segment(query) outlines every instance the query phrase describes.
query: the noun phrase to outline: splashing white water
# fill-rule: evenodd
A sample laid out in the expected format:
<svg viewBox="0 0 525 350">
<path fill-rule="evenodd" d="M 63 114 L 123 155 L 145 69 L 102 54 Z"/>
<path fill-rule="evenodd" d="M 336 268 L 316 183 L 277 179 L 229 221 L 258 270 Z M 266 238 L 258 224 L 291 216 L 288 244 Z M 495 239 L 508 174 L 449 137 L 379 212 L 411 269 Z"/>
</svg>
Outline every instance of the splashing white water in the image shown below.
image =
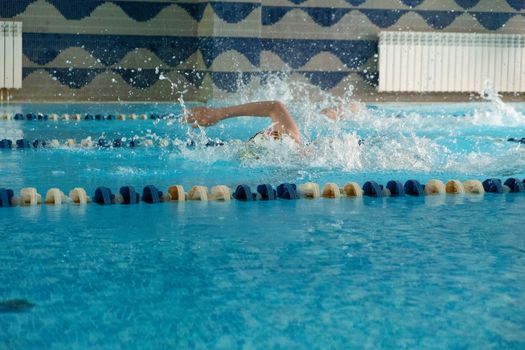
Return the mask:
<svg viewBox="0 0 525 350">
<path fill-rule="evenodd" d="M 488 103 L 464 104 L 455 106 L 434 104 L 422 109 L 411 105 L 398 107 L 392 111 L 384 108 L 352 110 L 349 106 L 356 103 L 352 96 L 353 89 L 350 85 L 343 96 L 337 97 L 300 82 L 289 83 L 285 78 L 272 77 L 265 86 L 258 91 L 247 92 L 234 101 L 222 101 L 227 104 L 233 104 L 264 100 L 280 100 L 288 106 L 299 125 L 305 145 L 299 146 L 289 139 L 278 142 L 268 140 L 255 145 L 237 140 L 225 142 L 222 147 L 205 147 L 208 137 L 206 129 L 194 131 L 188 128 L 187 137 L 195 141 L 196 147 L 187 149 L 183 147 L 179 155 L 185 159 L 210 164 L 222 161 L 239 162 L 242 166 L 254 168 L 269 167 L 281 169 L 298 169 L 306 173 L 315 173 L 320 169 L 334 171 L 395 171 L 439 173 L 444 171 L 462 173 L 482 172 L 495 173 L 500 171 L 511 172 L 516 165 L 525 163 L 519 144 L 516 151 L 506 141 L 506 133 L 498 138 L 491 128 L 506 128 L 525 125 L 525 117 L 512 106 L 505 104 L 493 89 L 487 88 L 482 94 Z M 334 121 L 327 118 L 319 112 L 326 107 L 341 108 L 341 119 Z M 513 159 L 514 166 L 506 166 L 506 159 Z M 248 125 L 252 120 L 239 121 L 239 125 Z M 224 136 L 228 137 L 228 130 L 224 129 Z"/>
<path fill-rule="evenodd" d="M 525 115 L 524 115 L 518 111 L 512 106 L 503 102 L 501 97 L 490 83 L 486 81 L 484 89 L 480 93 L 480 97 L 489 102 L 489 103 L 486 109 L 480 109 L 475 111 L 472 117 L 473 124 L 478 125 L 503 126 L 508 126 L 525 125 Z"/>
</svg>

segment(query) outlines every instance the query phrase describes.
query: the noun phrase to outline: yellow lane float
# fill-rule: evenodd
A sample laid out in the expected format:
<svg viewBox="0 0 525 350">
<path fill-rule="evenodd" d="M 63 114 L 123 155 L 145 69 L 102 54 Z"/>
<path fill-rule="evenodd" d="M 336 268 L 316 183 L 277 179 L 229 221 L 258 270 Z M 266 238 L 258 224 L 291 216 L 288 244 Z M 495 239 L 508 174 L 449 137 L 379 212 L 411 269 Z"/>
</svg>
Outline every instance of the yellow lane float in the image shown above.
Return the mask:
<svg viewBox="0 0 525 350">
<path fill-rule="evenodd" d="M 340 190 L 337 184 L 333 183 L 328 183 L 323 187 L 322 197 L 327 198 L 340 198 L 341 196 Z"/>
<path fill-rule="evenodd" d="M 464 186 L 463 185 L 460 181 L 456 180 L 449 180 L 446 185 L 445 187 L 447 195 L 448 194 L 464 194 L 465 192 Z"/>
<path fill-rule="evenodd" d="M 349 182 L 343 186 L 343 194 L 349 197 L 362 197 L 363 195 L 363 191 L 361 187 L 355 182 Z"/>
<path fill-rule="evenodd" d="M 179 185 L 173 185 L 175 186 L 170 186 L 168 189 L 168 193 L 170 196 L 170 200 L 173 201 L 185 201 L 186 199 L 186 195 L 183 186 Z"/>
</svg>

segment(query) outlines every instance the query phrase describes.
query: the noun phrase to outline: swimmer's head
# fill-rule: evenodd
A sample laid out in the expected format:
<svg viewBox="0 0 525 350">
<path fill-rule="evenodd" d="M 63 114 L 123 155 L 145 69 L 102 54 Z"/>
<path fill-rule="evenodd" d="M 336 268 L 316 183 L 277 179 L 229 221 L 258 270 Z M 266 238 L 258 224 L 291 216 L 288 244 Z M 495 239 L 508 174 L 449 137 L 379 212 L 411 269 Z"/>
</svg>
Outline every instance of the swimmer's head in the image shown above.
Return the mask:
<svg viewBox="0 0 525 350">
<path fill-rule="evenodd" d="M 281 140 L 282 139 L 282 135 L 279 131 L 273 130 L 264 130 L 257 133 L 251 137 L 248 141 L 249 142 L 256 142 L 269 139 L 277 140 Z"/>
</svg>

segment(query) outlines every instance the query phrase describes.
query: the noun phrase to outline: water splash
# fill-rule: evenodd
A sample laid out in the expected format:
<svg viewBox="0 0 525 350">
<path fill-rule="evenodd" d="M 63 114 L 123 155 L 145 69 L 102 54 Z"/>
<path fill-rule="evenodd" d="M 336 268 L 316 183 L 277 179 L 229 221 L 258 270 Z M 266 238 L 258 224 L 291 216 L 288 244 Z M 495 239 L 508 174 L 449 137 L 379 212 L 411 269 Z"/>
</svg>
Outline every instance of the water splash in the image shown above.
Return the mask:
<svg viewBox="0 0 525 350">
<path fill-rule="evenodd" d="M 516 110 L 516 108 L 511 105 L 507 104 L 502 101 L 501 97 L 490 82 L 486 81 L 484 87 L 480 93 L 480 97 L 488 102 L 486 108 L 476 110 L 472 117 L 473 124 L 478 125 L 503 126 L 510 126 L 525 125 L 525 115 Z"/>
</svg>

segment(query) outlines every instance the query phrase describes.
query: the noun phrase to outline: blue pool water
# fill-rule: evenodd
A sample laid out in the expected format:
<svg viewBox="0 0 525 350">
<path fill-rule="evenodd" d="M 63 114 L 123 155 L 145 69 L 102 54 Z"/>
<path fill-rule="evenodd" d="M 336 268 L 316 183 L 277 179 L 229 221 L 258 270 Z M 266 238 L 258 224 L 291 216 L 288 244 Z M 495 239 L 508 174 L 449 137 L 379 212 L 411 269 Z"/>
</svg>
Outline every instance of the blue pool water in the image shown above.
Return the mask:
<svg viewBox="0 0 525 350">
<path fill-rule="evenodd" d="M 192 202 L 129 206 L 54 206 L 0 208 L 0 300 L 25 299 L 36 305 L 26 311 L 0 313 L 0 349 L 167 348 L 508 348 L 525 348 L 525 240 L 523 232 L 524 194 L 483 195 L 285 201 L 248 203 Z M 0 121 L 0 138 L 44 139 L 137 137 L 154 141 L 152 147 L 100 149 L 68 148 L 0 151 L 0 187 L 20 188 L 34 186 L 43 194 L 52 186 L 66 191 L 81 185 L 91 194 L 101 184 L 117 191 L 120 186 L 153 184 L 163 190 L 169 185 L 225 185 L 315 181 L 321 183 L 375 180 L 383 184 L 389 179 L 471 179 L 525 177 L 525 145 L 505 141 L 510 137 L 525 137 L 525 106 L 492 102 L 457 105 L 378 105 L 338 123 L 328 122 L 315 111 L 318 107 L 292 106 L 308 145 L 300 151 L 290 145 L 263 144 L 249 150 L 243 141 L 268 123 L 263 120 L 239 119 L 207 130 L 207 134 L 190 130 L 175 119 L 159 121 L 47 122 Z M 22 105 L 9 107 L 15 112 L 168 113 L 181 114 L 179 105 Z M 207 138 L 226 141 L 221 147 L 204 147 Z M 170 147 L 159 147 L 160 140 L 169 140 Z M 185 147 L 188 139 L 194 140 L 195 147 Z"/>
</svg>

